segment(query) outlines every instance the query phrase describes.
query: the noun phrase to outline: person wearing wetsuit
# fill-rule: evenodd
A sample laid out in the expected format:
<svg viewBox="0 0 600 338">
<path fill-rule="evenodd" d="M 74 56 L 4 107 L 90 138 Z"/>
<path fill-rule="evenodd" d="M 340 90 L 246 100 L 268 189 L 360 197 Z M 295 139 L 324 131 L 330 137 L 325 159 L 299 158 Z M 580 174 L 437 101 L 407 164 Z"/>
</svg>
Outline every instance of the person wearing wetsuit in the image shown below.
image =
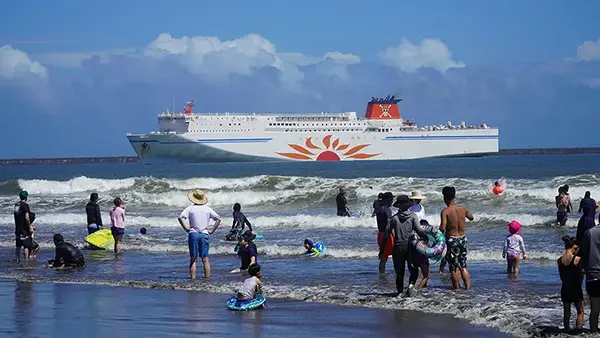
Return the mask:
<svg viewBox="0 0 600 338">
<path fill-rule="evenodd" d="M 346 217 L 350 217 L 351 215 L 350 214 L 348 205 L 347 200 L 345 195 L 345 191 L 344 187 L 340 187 L 339 189 L 339 193 L 336 198 L 337 210 L 337 216 Z"/>
<path fill-rule="evenodd" d="M 20 249 L 23 248 L 24 256 L 24 260 L 26 261 L 30 259 L 30 255 L 34 249 L 33 233 L 34 229 L 32 225 L 32 215 L 28 202 L 27 204 L 28 192 L 23 190 L 19 194 L 20 201 L 14 205 L 15 236 L 16 249 L 15 252 L 17 262 L 20 262 Z"/>
<path fill-rule="evenodd" d="M 53 240 L 56 247 L 55 259 L 48 262 L 53 266 L 51 267 L 81 267 L 85 266 L 84 258 L 80 251 L 73 245 L 64 241 L 63 236 L 59 234 L 55 234 L 53 237 Z"/>
<path fill-rule="evenodd" d="M 233 222 L 232 227 L 227 236 L 229 240 L 235 240 L 238 235 L 243 231 L 246 225 L 247 225 L 251 233 L 252 231 L 252 226 L 246 217 L 241 211 L 241 206 L 239 203 L 235 203 L 233 207 Z"/>
<path fill-rule="evenodd" d="M 375 217 L 383 198 L 384 193 L 379 192 L 378 197 L 373 203 L 373 212 L 371 217 Z"/>
<path fill-rule="evenodd" d="M 393 201 L 393 195 L 390 191 L 382 194 L 381 202 L 380 202 L 378 210 L 376 212 L 376 218 L 378 230 L 378 235 L 377 239 L 378 247 L 381 247 L 381 243 L 385 235 L 386 228 L 389 221 L 392 216 L 392 212 L 391 208 Z M 380 259 L 379 267 L 379 271 L 381 274 L 385 274 L 385 269 L 388 258 L 387 255 L 383 255 Z"/>
<path fill-rule="evenodd" d="M 98 194 L 93 192 L 90 196 L 90 201 L 86 204 L 87 224 L 88 234 L 91 234 L 101 229 L 103 226 L 100 208 L 97 203 L 98 199 Z"/>
</svg>

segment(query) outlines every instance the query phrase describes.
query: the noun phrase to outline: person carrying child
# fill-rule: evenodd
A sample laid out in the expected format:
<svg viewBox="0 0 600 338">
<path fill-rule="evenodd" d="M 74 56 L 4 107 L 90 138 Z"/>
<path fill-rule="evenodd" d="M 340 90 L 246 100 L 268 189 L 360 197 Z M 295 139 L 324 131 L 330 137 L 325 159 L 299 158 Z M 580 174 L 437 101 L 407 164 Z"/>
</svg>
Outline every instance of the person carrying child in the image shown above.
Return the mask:
<svg viewBox="0 0 600 338">
<path fill-rule="evenodd" d="M 521 226 L 519 222 L 513 220 L 508 224 L 507 228 L 510 234 L 505 238 L 503 246 L 503 258 L 507 259 L 507 273 L 509 277 L 511 276 L 518 277 L 519 271 L 519 264 L 522 259 L 526 259 L 526 254 L 525 247 L 523 239 L 520 235 L 521 230 Z"/>
<path fill-rule="evenodd" d="M 583 326 L 584 317 L 583 306 L 583 292 L 582 288 L 583 276 L 582 270 L 579 264 L 581 258 L 577 256 L 579 252 L 579 246 L 575 237 L 564 236 L 562 239 L 565 244 L 565 252 L 557 261 L 560 278 L 562 282 L 561 289 L 561 300 L 563 303 L 564 313 L 563 318 L 565 331 L 570 329 L 571 306 L 574 305 L 577 311 L 576 328 L 580 330 Z"/>
</svg>

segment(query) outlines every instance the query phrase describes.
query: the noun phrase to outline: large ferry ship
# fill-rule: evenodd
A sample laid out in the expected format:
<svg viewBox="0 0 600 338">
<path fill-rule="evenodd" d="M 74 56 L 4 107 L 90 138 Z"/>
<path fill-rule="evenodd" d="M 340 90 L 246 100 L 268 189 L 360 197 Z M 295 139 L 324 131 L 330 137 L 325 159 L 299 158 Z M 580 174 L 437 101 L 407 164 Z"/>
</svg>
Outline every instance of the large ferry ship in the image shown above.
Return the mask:
<svg viewBox="0 0 600 338">
<path fill-rule="evenodd" d="M 482 124 L 475 126 L 467 125 L 463 122 L 459 125 L 454 125 L 449 122 L 443 125 L 417 126 L 413 121 L 402 119 L 397 103 L 403 100 L 389 96 L 384 98 L 374 98 L 368 103 L 364 117 L 357 117 L 356 112 L 331 113 L 271 114 L 258 113 L 246 114 L 231 113 L 199 114 L 191 112 L 195 102 L 189 101 L 183 112 L 176 113 L 168 112 L 158 115 L 159 130 L 144 134 L 128 134 L 127 138 L 142 161 L 155 160 L 175 160 L 189 162 L 287 161 L 337 161 L 396 160 L 456 156 L 479 156 L 498 152 L 498 129 Z"/>
</svg>

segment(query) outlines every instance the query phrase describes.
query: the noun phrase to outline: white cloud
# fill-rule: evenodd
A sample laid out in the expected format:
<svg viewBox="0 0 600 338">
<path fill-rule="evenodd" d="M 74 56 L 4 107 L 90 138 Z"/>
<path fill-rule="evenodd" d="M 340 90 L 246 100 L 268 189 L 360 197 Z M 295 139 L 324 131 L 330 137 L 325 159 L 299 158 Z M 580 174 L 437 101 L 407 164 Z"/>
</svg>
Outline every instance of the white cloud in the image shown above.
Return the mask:
<svg viewBox="0 0 600 338">
<path fill-rule="evenodd" d="M 586 41 L 582 44 L 578 46 L 577 51 L 577 59 L 584 61 L 600 60 L 600 38 L 596 41 Z"/>
<path fill-rule="evenodd" d="M 65 52 L 43 53 L 35 55 L 36 59 L 40 61 L 42 64 L 64 68 L 83 68 L 83 62 L 98 56 L 100 63 L 109 63 L 112 56 L 123 55 L 135 55 L 135 49 L 131 48 L 126 48 L 124 49 L 117 49 L 104 51 L 86 52 Z"/>
<path fill-rule="evenodd" d="M 337 52 L 329 52 L 321 57 L 317 57 L 296 53 L 279 53 L 273 43 L 258 34 L 250 34 L 233 40 L 223 41 L 216 37 L 204 36 L 173 38 L 169 33 L 162 33 L 144 49 L 144 55 L 158 59 L 166 59 L 173 56 L 190 72 L 212 78 L 221 79 L 233 74 L 249 75 L 255 68 L 272 67 L 279 69 L 281 73 L 280 80 L 288 85 L 300 82 L 304 77 L 303 73 L 297 67 L 306 66 L 327 61 L 331 61 L 338 65 L 348 65 L 360 62 L 360 58 L 354 55 Z"/>
<path fill-rule="evenodd" d="M 412 44 L 407 38 L 402 38 L 400 45 L 388 48 L 378 55 L 384 63 L 390 66 L 396 67 L 402 71 L 409 73 L 417 71 L 420 68 L 432 68 L 437 70 L 443 72 L 451 68 L 461 68 L 466 66 L 462 62 L 453 60 L 451 52 L 445 43 L 438 39 L 429 38 L 423 39 L 419 45 Z"/>
<path fill-rule="evenodd" d="M 9 79 L 17 78 L 23 76 L 33 75 L 42 78 L 48 78 L 48 71 L 43 65 L 38 62 L 31 59 L 26 52 L 16 49 L 9 45 L 0 46 L 0 76 Z"/>
</svg>

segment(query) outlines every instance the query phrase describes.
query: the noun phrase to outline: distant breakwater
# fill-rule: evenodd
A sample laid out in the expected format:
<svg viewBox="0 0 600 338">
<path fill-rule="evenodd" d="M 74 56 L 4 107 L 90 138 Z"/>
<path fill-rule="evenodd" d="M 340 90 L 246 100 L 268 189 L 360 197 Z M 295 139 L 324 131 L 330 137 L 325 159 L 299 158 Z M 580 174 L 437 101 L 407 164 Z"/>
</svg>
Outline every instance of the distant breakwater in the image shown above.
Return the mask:
<svg viewBox="0 0 600 338">
<path fill-rule="evenodd" d="M 61 158 L 39 158 L 17 159 L 0 159 L 0 165 L 20 165 L 43 164 L 71 164 L 94 163 L 133 163 L 141 161 L 138 157 L 132 156 L 124 156 L 122 157 L 83 157 Z M 586 148 L 535 148 L 513 149 L 500 149 L 498 154 L 491 154 L 487 156 L 508 155 L 563 155 L 586 154 L 600 154 L 600 147 L 590 147 Z"/>
</svg>

